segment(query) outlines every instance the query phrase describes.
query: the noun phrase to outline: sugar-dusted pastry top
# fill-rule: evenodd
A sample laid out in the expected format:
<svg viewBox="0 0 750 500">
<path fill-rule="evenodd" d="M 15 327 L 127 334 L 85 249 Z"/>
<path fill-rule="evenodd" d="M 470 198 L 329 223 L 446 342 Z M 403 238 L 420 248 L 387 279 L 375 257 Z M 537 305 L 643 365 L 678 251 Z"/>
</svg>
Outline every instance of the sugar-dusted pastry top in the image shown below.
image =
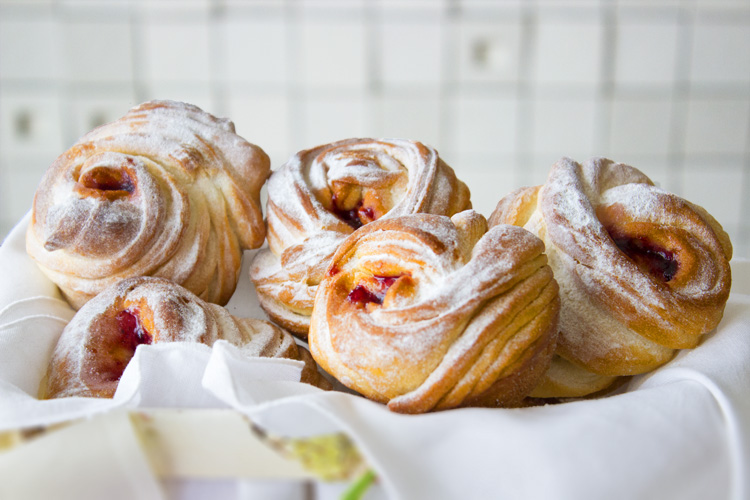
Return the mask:
<svg viewBox="0 0 750 500">
<path fill-rule="evenodd" d="M 498 225 L 488 231 L 485 218 L 471 210 L 449 217 L 426 214 L 418 214 L 378 220 L 350 235 L 338 248 L 319 287 L 313 311 L 309 339 L 311 352 L 319 365 L 345 385 L 374 400 L 386 403 L 393 411 L 413 413 L 464 406 L 513 406 L 519 404 L 544 374 L 554 350 L 559 307 L 558 288 L 544 254 L 544 247 L 540 239 L 520 227 Z"/>
<path fill-rule="evenodd" d="M 84 305 L 65 328 L 54 351 L 41 393 L 46 399 L 73 396 L 112 397 L 124 371 L 139 345 L 169 342 L 198 342 L 211 346 L 215 341 L 223 339 L 238 347 L 248 356 L 286 358 L 305 361 L 301 381 L 326 388 L 330 385 L 320 375 L 308 351 L 298 346 L 288 333 L 265 321 L 231 316 L 223 307 L 203 301 L 189 291 L 165 279 L 150 277 L 138 277 L 124 280 L 106 290 Z"/>
<path fill-rule="evenodd" d="M 733 249 L 728 237 L 717 221 L 702 208 L 655 186 L 648 177 L 633 167 L 597 157 L 581 164 L 564 157 L 553 166 L 545 185 L 517 190 L 502 199 L 489 220 L 491 224 L 513 224 L 525 227 L 544 240 L 550 263 L 561 290 L 561 332 L 557 352 L 566 362 L 555 368 L 561 379 L 549 381 L 547 395 L 578 395 L 601 388 L 618 376 L 638 374 L 654 369 L 672 358 L 676 349 L 695 348 L 703 334 L 712 330 L 721 319 L 731 284 L 730 261 Z M 573 389 L 574 381 L 590 380 Z"/>
<path fill-rule="evenodd" d="M 228 301 L 236 287 L 243 248 L 258 248 L 264 242 L 265 230 L 260 205 L 260 191 L 270 172 L 269 159 L 263 151 L 237 135 L 232 121 L 217 118 L 189 104 L 169 101 L 152 101 L 133 108 L 120 119 L 89 132 L 52 164 L 41 181 L 35 196 L 31 223 L 27 235 L 27 251 L 76 308 L 107 287 L 126 277 L 148 275 L 167 278 L 183 285 L 206 300 L 222 304 Z"/>
<path fill-rule="evenodd" d="M 299 152 L 271 176 L 268 185 L 267 219 L 269 248 L 260 252 L 251 266 L 251 277 L 256 286 L 262 306 L 275 321 L 304 338 L 307 334 L 314 296 L 325 269 L 340 242 L 356 229 L 375 220 L 416 213 L 431 213 L 449 216 L 471 207 L 469 191 L 434 149 L 417 142 L 398 139 L 348 139 Z"/>
</svg>

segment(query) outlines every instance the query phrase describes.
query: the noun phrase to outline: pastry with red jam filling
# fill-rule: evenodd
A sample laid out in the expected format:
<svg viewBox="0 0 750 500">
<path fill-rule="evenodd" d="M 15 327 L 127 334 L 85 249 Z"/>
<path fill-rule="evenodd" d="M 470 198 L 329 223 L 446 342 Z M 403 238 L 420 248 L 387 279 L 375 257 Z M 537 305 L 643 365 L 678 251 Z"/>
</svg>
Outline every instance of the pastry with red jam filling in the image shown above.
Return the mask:
<svg viewBox="0 0 750 500">
<path fill-rule="evenodd" d="M 537 385 L 549 365 L 555 348 L 559 307 L 558 288 L 544 254 L 541 240 L 522 228 L 502 224 L 487 230 L 486 219 L 471 209 L 449 217 L 427 214 L 416 214 L 375 221 L 349 235 L 338 248 L 320 284 L 313 309 L 309 339 L 311 353 L 321 367 L 346 386 L 398 413 L 420 413 L 466 406 L 511 407 L 524 404 L 526 395 Z"/>
<path fill-rule="evenodd" d="M 582 397 L 605 389 L 622 377 L 648 372 L 668 362 L 679 349 L 695 348 L 704 334 L 714 329 L 721 320 L 730 289 L 732 245 L 721 225 L 704 209 L 658 187 L 644 174 L 635 168 L 603 158 L 594 158 L 581 164 L 564 157 L 553 166 L 544 185 L 518 189 L 501 200 L 489 220 L 490 224 L 514 224 L 532 231 L 544 241 L 551 266 L 559 283 L 562 302 L 558 347 L 555 358 L 545 380 L 533 393 L 539 397 Z"/>
<path fill-rule="evenodd" d="M 399 139 L 348 139 L 299 152 L 271 176 L 268 183 L 267 221 L 269 246 L 258 253 L 251 266 L 250 276 L 255 285 L 261 305 L 273 320 L 303 339 L 307 336 L 315 293 L 332 256 L 338 246 L 349 234 L 373 221 L 416 213 L 429 213 L 449 216 L 471 207 L 469 191 L 434 149 L 418 142 Z"/>
<path fill-rule="evenodd" d="M 206 302 L 184 288 L 165 279 L 150 277 L 128 278 L 107 289 L 84 305 L 65 328 L 55 349 L 39 394 L 46 399 L 77 396 L 110 398 L 114 395 L 123 373 L 139 346 L 169 342 L 199 342 L 210 346 L 220 338 L 236 346 L 246 355 L 299 360 L 305 362 L 300 381 L 326 389 L 330 388 L 329 382 L 318 373 L 316 364 L 307 350 L 297 345 L 291 335 L 269 322 L 232 316 L 223 307 Z"/>
<path fill-rule="evenodd" d="M 134 276 L 157 276 L 175 281 L 207 301 L 225 305 L 231 297 L 238 281 L 243 250 L 260 247 L 266 237 L 260 202 L 260 190 L 270 174 L 270 161 L 262 149 L 237 136 L 232 121 L 215 117 L 189 104 L 171 101 L 151 101 L 135 107 L 118 120 L 95 129 L 85 135 L 49 167 L 36 192 L 26 243 L 28 252 L 51 281 L 57 284 L 70 304 L 77 309 L 101 291 L 122 279 Z"/>
</svg>

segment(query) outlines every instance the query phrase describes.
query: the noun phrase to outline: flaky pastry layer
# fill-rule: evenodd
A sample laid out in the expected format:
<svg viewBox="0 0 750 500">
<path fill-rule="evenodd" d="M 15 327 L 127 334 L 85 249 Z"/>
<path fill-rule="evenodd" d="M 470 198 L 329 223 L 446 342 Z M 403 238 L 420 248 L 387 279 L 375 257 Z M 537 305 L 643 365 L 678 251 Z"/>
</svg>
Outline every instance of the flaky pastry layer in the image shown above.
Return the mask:
<svg viewBox="0 0 750 500">
<path fill-rule="evenodd" d="M 187 290 L 165 279 L 150 277 L 138 277 L 124 280 L 103 292 L 83 306 L 65 328 L 55 348 L 40 394 L 46 398 L 55 398 L 77 396 L 98 397 L 113 397 L 123 372 L 139 345 L 172 342 L 199 342 L 210 346 L 218 340 L 225 340 L 239 348 L 244 355 L 257 357 L 285 358 L 303 361 L 302 381 L 324 388 L 330 388 L 330 384 L 318 373 L 315 363 L 307 350 L 297 345 L 291 335 L 271 323 L 262 320 L 233 317 L 222 307 L 202 300 Z"/>
<path fill-rule="evenodd" d="M 488 231 L 485 218 L 469 209 L 451 217 L 421 214 L 378 220 L 356 231 L 339 246 L 321 283 L 314 304 L 309 337 L 311 354 L 322 367 L 345 385 L 397 412 L 414 413 L 465 406 L 517 406 L 543 376 L 554 350 L 559 307 L 558 288 L 544 254 L 543 242 L 524 229 L 512 226 L 496 226 Z"/>
<path fill-rule="evenodd" d="M 307 335 L 314 297 L 325 270 L 339 244 L 357 228 L 376 220 L 415 213 L 431 213 L 449 216 L 471 207 L 469 191 L 434 149 L 417 142 L 398 139 L 348 139 L 299 152 L 271 176 L 268 185 L 267 219 L 269 247 L 259 252 L 251 266 L 250 276 L 256 287 L 261 305 L 273 320 L 304 339 Z"/>
<path fill-rule="evenodd" d="M 192 105 L 169 101 L 151 101 L 135 107 L 120 119 L 89 132 L 50 166 L 36 191 L 31 222 L 27 234 L 27 251 L 49 278 L 59 286 L 70 303 L 77 309 L 98 293 L 124 278 L 145 275 L 163 277 L 179 283 L 206 300 L 221 304 L 227 303 L 236 288 L 243 249 L 257 248 L 264 242 L 265 232 L 260 205 L 260 190 L 270 173 L 270 161 L 265 153 L 236 134 L 232 121 L 217 118 Z"/>
<path fill-rule="evenodd" d="M 516 190 L 501 200 L 489 220 L 490 224 L 514 224 L 530 230 L 545 242 L 550 265 L 560 286 L 562 305 L 557 353 L 560 357 L 544 390 L 546 396 L 578 396 L 599 390 L 617 377 L 647 372 L 669 361 L 678 349 L 694 348 L 704 334 L 714 329 L 721 319 L 731 286 L 731 242 L 719 223 L 702 208 L 655 186 L 647 176 L 633 167 L 597 157 L 581 164 L 564 157 L 553 166 L 544 185 Z"/>
</svg>

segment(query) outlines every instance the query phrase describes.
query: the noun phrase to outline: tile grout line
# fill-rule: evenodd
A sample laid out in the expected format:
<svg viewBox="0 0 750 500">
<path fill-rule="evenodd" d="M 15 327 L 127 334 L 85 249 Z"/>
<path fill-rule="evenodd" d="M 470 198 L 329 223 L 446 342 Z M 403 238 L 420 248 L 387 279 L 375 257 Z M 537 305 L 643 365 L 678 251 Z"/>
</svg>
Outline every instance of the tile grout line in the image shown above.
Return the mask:
<svg viewBox="0 0 750 500">
<path fill-rule="evenodd" d="M 615 72 L 616 48 L 619 24 L 616 9 L 612 2 L 602 0 L 600 16 L 602 27 L 602 47 L 600 57 L 600 80 L 597 95 L 597 108 L 595 120 L 596 125 L 596 136 L 594 140 L 595 150 L 591 156 L 602 156 L 602 152 L 611 152 L 613 121 L 613 110 L 615 95 Z"/>
<path fill-rule="evenodd" d="M 744 148 L 732 153 L 708 155 L 690 147 L 688 133 L 693 131 L 693 100 L 747 100 L 750 93 L 747 83 L 692 80 L 697 26 L 705 21 L 704 11 L 693 2 L 663 8 L 677 15 L 677 37 L 672 79 L 664 89 L 655 87 L 621 86 L 617 81 L 616 63 L 620 11 L 616 0 L 597 0 L 599 21 L 602 25 L 599 81 L 594 91 L 594 149 L 612 150 L 616 98 L 659 99 L 668 104 L 664 117 L 668 120 L 666 162 L 666 175 L 678 195 L 691 185 L 685 178 L 687 167 L 697 162 L 704 162 L 741 172 L 742 193 L 750 193 L 750 122 Z M 438 147 L 459 155 L 457 112 L 457 98 L 465 94 L 491 96 L 500 91 L 515 95 L 515 146 L 512 154 L 502 155 L 514 159 L 504 168 L 524 183 L 533 180 L 537 113 L 536 99 L 540 96 L 576 100 L 587 92 L 587 88 L 557 84 L 535 86 L 534 65 L 539 33 L 539 16 L 544 6 L 542 1 L 519 4 L 518 75 L 514 82 L 464 81 L 458 74 L 460 26 L 468 7 L 459 0 L 445 0 L 439 10 L 431 10 L 429 16 L 419 16 L 412 10 L 397 19 L 439 26 L 441 35 L 441 66 L 437 88 Z M 126 13 L 125 22 L 130 35 L 129 63 L 132 76 L 129 81 L 77 81 L 65 72 L 55 81 L 37 77 L 6 77 L 1 80 L 4 89 L 13 93 L 42 92 L 57 100 L 55 110 L 60 116 L 54 130 L 66 144 L 76 139 L 76 104 L 92 94 L 97 98 L 114 93 L 128 93 L 138 104 L 148 99 L 154 86 L 149 74 L 147 28 L 151 18 L 135 3 L 90 12 L 82 21 L 77 16 L 80 8 L 55 0 L 43 11 L 61 26 L 55 38 L 61 42 L 61 56 L 70 57 L 70 42 L 65 43 L 65 27 L 77 22 L 107 22 L 109 12 Z M 286 111 L 289 124 L 285 131 L 294 149 L 306 140 L 306 102 L 318 96 L 333 97 L 343 93 L 308 87 L 305 80 L 303 55 L 297 50 L 305 42 L 303 31 L 308 20 L 328 19 L 328 6 L 311 9 L 299 0 L 283 0 L 284 36 L 288 46 L 283 92 L 287 99 Z M 384 130 L 387 119 L 383 106 L 387 93 L 383 78 L 382 26 L 386 23 L 381 4 L 364 3 L 362 8 L 341 12 L 334 18 L 343 22 L 364 15 L 364 87 L 359 90 L 344 90 L 343 94 L 362 98 L 365 112 L 364 125 L 370 130 Z M 174 21 L 183 24 L 198 17 L 207 21 L 210 76 L 205 84 L 216 113 L 227 115 L 232 91 L 266 94 L 276 88 L 258 83 L 229 83 L 222 31 L 228 8 L 226 0 L 208 0 L 209 11 L 180 10 Z M 729 9 L 717 7 L 709 12 L 711 22 L 747 26 L 750 9 L 745 9 L 736 16 Z M 394 93 L 406 99 L 421 98 L 427 84 L 394 89 Z M 738 232 L 738 243 L 742 248 L 750 247 L 750 227 L 743 220 L 732 232 Z M 504 18 L 489 10 L 483 15 L 475 6 L 470 19 L 479 23 L 489 16 L 493 22 Z M 630 13 L 652 20 L 654 11 L 646 7 L 631 7 Z M 240 15 L 249 18 L 272 10 L 262 8 L 239 10 Z M 15 9 L 15 17 L 31 21 L 34 9 Z M 750 210 L 750 198 L 743 196 L 739 210 L 744 213 Z M 181 81 L 182 87 L 196 89 L 187 81 Z M 642 157 L 660 157 L 643 153 Z"/>
<path fill-rule="evenodd" d="M 687 122 L 689 118 L 689 111 L 691 92 L 690 77 L 692 52 L 691 45 L 693 40 L 694 18 L 693 14 L 682 5 L 678 13 L 679 25 L 678 36 L 671 102 L 670 146 L 668 150 L 669 163 L 668 167 L 669 177 L 675 192 L 681 194 L 684 190 L 684 184 L 683 177 L 686 159 L 685 151 L 687 135 Z"/>
<path fill-rule="evenodd" d="M 521 31 L 519 49 L 518 77 L 516 87 L 517 130 L 516 143 L 516 185 L 529 185 L 533 183 L 533 176 L 530 172 L 533 168 L 534 159 L 533 152 L 534 106 L 533 102 L 534 94 L 531 85 L 534 41 L 538 33 L 538 26 L 536 12 L 530 4 L 524 3 L 521 13 Z"/>
</svg>

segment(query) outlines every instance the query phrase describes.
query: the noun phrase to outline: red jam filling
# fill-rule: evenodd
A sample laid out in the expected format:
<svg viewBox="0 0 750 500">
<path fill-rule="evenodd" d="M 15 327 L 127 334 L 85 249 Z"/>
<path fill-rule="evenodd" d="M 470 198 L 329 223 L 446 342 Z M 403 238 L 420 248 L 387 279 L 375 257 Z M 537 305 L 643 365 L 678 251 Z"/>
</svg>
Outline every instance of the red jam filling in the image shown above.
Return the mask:
<svg viewBox="0 0 750 500">
<path fill-rule="evenodd" d="M 388 290 L 400 276 L 372 276 L 373 282 L 368 282 L 367 286 L 360 284 L 355 287 L 348 295 L 348 300 L 360 306 L 364 306 L 368 303 L 373 303 L 381 305 Z"/>
<path fill-rule="evenodd" d="M 137 346 L 143 344 L 152 344 L 152 338 L 150 334 L 143 326 L 140 321 L 137 310 L 134 309 L 122 310 L 116 317 L 121 334 L 121 342 L 123 346 L 131 347 L 133 352 Z"/>
<path fill-rule="evenodd" d="M 119 341 L 114 347 L 111 352 L 112 356 L 111 363 L 107 370 L 107 379 L 111 381 L 117 381 L 121 378 L 123 371 L 134 354 L 138 345 L 152 343 L 152 336 L 143 326 L 140 321 L 137 310 L 134 309 L 122 310 L 116 317 L 120 332 Z"/>
<path fill-rule="evenodd" d="M 362 200 L 360 200 L 354 208 L 347 210 L 340 208 L 338 204 L 338 199 L 335 193 L 332 194 L 332 207 L 331 211 L 334 215 L 354 229 L 358 229 L 370 221 L 375 220 L 375 215 L 372 208 L 362 206 Z"/>
<path fill-rule="evenodd" d="M 638 266 L 664 282 L 668 282 L 673 279 L 678 269 L 678 264 L 673 252 L 669 251 L 650 242 L 647 238 L 639 237 L 616 236 L 612 234 L 612 238 L 616 246 L 632 260 Z"/>
<path fill-rule="evenodd" d="M 132 194 L 135 190 L 135 183 L 128 173 L 122 170 L 117 170 L 105 168 L 98 168 L 87 173 L 83 179 L 83 183 L 86 187 L 102 191 L 125 191 Z"/>
<path fill-rule="evenodd" d="M 361 220 L 363 215 L 367 220 L 371 221 L 375 220 L 375 216 L 374 211 L 371 207 L 360 207 L 358 210 L 358 216 Z"/>
</svg>

